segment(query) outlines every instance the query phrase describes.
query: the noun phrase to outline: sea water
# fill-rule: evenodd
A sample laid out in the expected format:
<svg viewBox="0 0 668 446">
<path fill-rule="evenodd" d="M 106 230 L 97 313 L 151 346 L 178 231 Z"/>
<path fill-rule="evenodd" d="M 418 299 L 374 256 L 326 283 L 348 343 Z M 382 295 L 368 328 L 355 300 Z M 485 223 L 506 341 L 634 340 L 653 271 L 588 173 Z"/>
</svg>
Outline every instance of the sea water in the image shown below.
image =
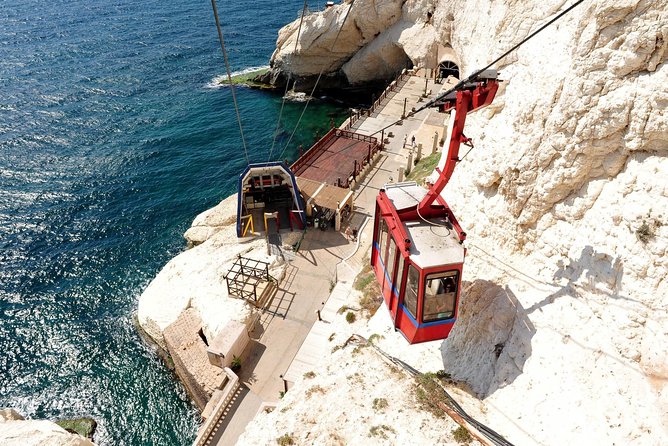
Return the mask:
<svg viewBox="0 0 668 446">
<path fill-rule="evenodd" d="M 192 443 L 200 417 L 183 389 L 150 346 L 139 338 L 133 322 L 139 295 L 164 264 L 186 247 L 182 235 L 194 217 L 234 191 L 235 179 L 246 163 L 229 89 L 212 82 L 225 71 L 210 4 L 207 0 L 48 0 L 6 0 L 0 8 L 0 407 L 14 407 L 30 418 L 92 417 L 100 423 L 95 439 L 100 445 L 183 445 Z M 231 0 L 217 2 L 233 71 L 267 65 L 280 27 L 296 18 L 303 1 Z M 267 161 L 281 105 L 280 95 L 240 88 L 237 93 L 250 161 Z M 340 123 L 343 110 L 317 101 L 311 104 L 292 142 L 286 145 L 305 104 L 286 103 L 272 159 L 294 159 L 299 144 L 309 147 L 316 132 L 325 132 L 331 116 Z"/>
</svg>

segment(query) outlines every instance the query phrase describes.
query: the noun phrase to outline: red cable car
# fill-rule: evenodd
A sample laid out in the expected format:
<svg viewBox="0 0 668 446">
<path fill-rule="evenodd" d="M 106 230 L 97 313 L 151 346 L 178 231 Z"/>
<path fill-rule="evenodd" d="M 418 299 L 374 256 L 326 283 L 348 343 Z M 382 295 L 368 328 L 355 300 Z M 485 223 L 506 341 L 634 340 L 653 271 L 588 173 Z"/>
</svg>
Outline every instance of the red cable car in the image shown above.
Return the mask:
<svg viewBox="0 0 668 446">
<path fill-rule="evenodd" d="M 499 84 L 495 70 L 479 73 L 475 81 L 465 83 L 451 93 L 440 99 L 438 105 L 442 112 L 454 109 L 454 116 L 445 165 L 442 170 L 436 168 L 440 178 L 427 190 L 413 182 L 387 185 L 377 194 L 371 262 L 382 291 L 385 302 L 393 317 L 395 329 L 400 330 L 410 344 L 447 338 L 457 318 L 462 271 L 466 250 L 463 245 L 466 235 L 449 206 L 440 194 L 450 178 L 458 161 L 460 143 L 471 145 L 471 141 L 462 134 L 467 114 L 488 105 L 493 101 Z"/>
</svg>

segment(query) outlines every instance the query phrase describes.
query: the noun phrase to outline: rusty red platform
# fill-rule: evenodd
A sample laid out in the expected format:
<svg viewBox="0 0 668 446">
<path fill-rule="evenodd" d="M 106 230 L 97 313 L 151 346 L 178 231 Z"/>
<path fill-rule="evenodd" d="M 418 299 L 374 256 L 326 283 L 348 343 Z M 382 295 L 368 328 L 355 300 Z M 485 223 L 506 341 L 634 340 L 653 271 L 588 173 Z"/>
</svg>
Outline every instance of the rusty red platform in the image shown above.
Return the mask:
<svg viewBox="0 0 668 446">
<path fill-rule="evenodd" d="M 297 176 L 332 185 L 348 188 L 350 184 L 350 180 L 356 177 L 363 168 L 381 147 L 377 138 L 339 129 L 332 129 L 297 160 L 291 167 L 292 172 Z"/>
</svg>

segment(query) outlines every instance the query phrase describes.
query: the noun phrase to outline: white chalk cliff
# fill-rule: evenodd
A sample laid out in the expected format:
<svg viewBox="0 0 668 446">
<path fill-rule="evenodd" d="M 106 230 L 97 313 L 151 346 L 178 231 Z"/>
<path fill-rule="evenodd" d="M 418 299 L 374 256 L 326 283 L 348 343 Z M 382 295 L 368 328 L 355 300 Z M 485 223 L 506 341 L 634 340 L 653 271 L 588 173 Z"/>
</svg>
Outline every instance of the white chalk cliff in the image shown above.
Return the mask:
<svg viewBox="0 0 668 446">
<path fill-rule="evenodd" d="M 492 107 L 469 117 L 465 134 L 476 142 L 476 149 L 459 165 L 444 194 L 469 234 L 470 249 L 465 271 L 461 316 L 449 339 L 438 345 L 439 365 L 455 379 L 466 383 L 483 404 L 479 417 L 516 444 L 668 444 L 668 65 L 668 3 L 643 0 L 587 1 L 501 62 L 497 67 L 504 81 Z M 414 65 L 433 65 L 432 54 L 437 45 L 452 45 L 465 74 L 482 67 L 569 5 L 572 1 L 356 0 L 334 51 L 329 51 L 350 2 L 306 17 L 295 52 L 297 21 L 280 30 L 273 68 L 298 75 L 341 70 L 351 84 L 386 77 L 410 59 Z M 241 441 L 251 442 L 263 438 L 262 429 L 291 433 L 304 444 L 328 429 L 344 440 L 357 438 L 339 429 L 340 420 L 317 419 L 318 427 L 294 424 L 317 406 L 290 400 L 249 428 Z M 301 385 L 315 386 L 321 378 L 323 389 L 335 380 L 328 374 L 347 373 L 325 363 L 313 382 Z M 399 340 L 383 347 L 400 356 L 410 352 Z M 373 388 L 351 382 L 347 392 L 370 392 Z M 373 416 L 368 406 L 354 411 L 361 420 Z M 373 442 L 390 445 L 392 441 L 374 437 Z M 419 429 L 406 420 L 401 429 Z"/>
<path fill-rule="evenodd" d="M 72 434 L 56 424 L 47 420 L 26 420 L 19 413 L 12 409 L 0 409 L 0 443 L 4 446 L 40 446 L 44 445 L 55 446 L 96 446 L 93 442 L 77 434 Z"/>
<path fill-rule="evenodd" d="M 139 298 L 138 313 L 138 321 L 143 330 L 162 348 L 166 349 L 163 336 L 164 329 L 177 320 L 180 314 L 189 308 L 195 308 L 202 320 L 204 335 L 209 339 L 214 339 L 230 320 L 245 323 L 251 312 L 251 306 L 243 300 L 229 296 L 226 285 L 225 276 L 232 266 L 238 255 L 270 263 L 270 274 L 279 280 L 284 276 L 285 262 L 276 256 L 267 254 L 266 242 L 263 238 L 237 239 L 234 222 L 236 217 L 236 195 L 232 195 L 213 208 L 204 212 L 196 217 L 191 228 L 185 234 L 190 245 L 194 247 L 183 252 L 170 261 L 147 287 Z"/>
</svg>

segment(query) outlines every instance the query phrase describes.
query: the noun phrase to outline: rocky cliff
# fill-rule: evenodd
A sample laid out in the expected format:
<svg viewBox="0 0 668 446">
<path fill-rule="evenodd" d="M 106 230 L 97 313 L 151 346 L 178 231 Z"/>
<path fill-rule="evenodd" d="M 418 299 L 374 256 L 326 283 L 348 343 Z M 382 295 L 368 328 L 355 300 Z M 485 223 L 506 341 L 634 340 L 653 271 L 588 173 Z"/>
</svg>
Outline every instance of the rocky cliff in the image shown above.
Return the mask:
<svg viewBox="0 0 668 446">
<path fill-rule="evenodd" d="M 41 445 L 60 446 L 96 446 L 89 440 L 79 435 L 71 433 L 51 421 L 43 420 L 26 420 L 19 413 L 12 409 L 0 409 L 0 443 L 4 446 L 37 446 Z"/>
<path fill-rule="evenodd" d="M 493 105 L 469 119 L 465 134 L 476 142 L 476 149 L 459 165 L 444 194 L 469 234 L 470 246 L 460 320 L 450 338 L 440 345 L 443 368 L 455 379 L 466 383 L 486 406 L 484 418 L 519 444 L 665 444 L 668 439 L 668 256 L 668 65 L 668 3 L 640 0 L 587 1 L 498 64 L 504 83 Z M 344 77 L 351 84 L 388 77 L 407 63 L 436 68 L 439 47 L 452 47 L 464 74 L 485 65 L 572 2 L 428 0 L 404 1 L 356 0 L 336 45 L 332 44 L 351 2 L 306 17 L 298 42 L 296 21 L 281 30 L 272 62 L 275 74 L 307 78 L 319 72 Z"/>
</svg>

